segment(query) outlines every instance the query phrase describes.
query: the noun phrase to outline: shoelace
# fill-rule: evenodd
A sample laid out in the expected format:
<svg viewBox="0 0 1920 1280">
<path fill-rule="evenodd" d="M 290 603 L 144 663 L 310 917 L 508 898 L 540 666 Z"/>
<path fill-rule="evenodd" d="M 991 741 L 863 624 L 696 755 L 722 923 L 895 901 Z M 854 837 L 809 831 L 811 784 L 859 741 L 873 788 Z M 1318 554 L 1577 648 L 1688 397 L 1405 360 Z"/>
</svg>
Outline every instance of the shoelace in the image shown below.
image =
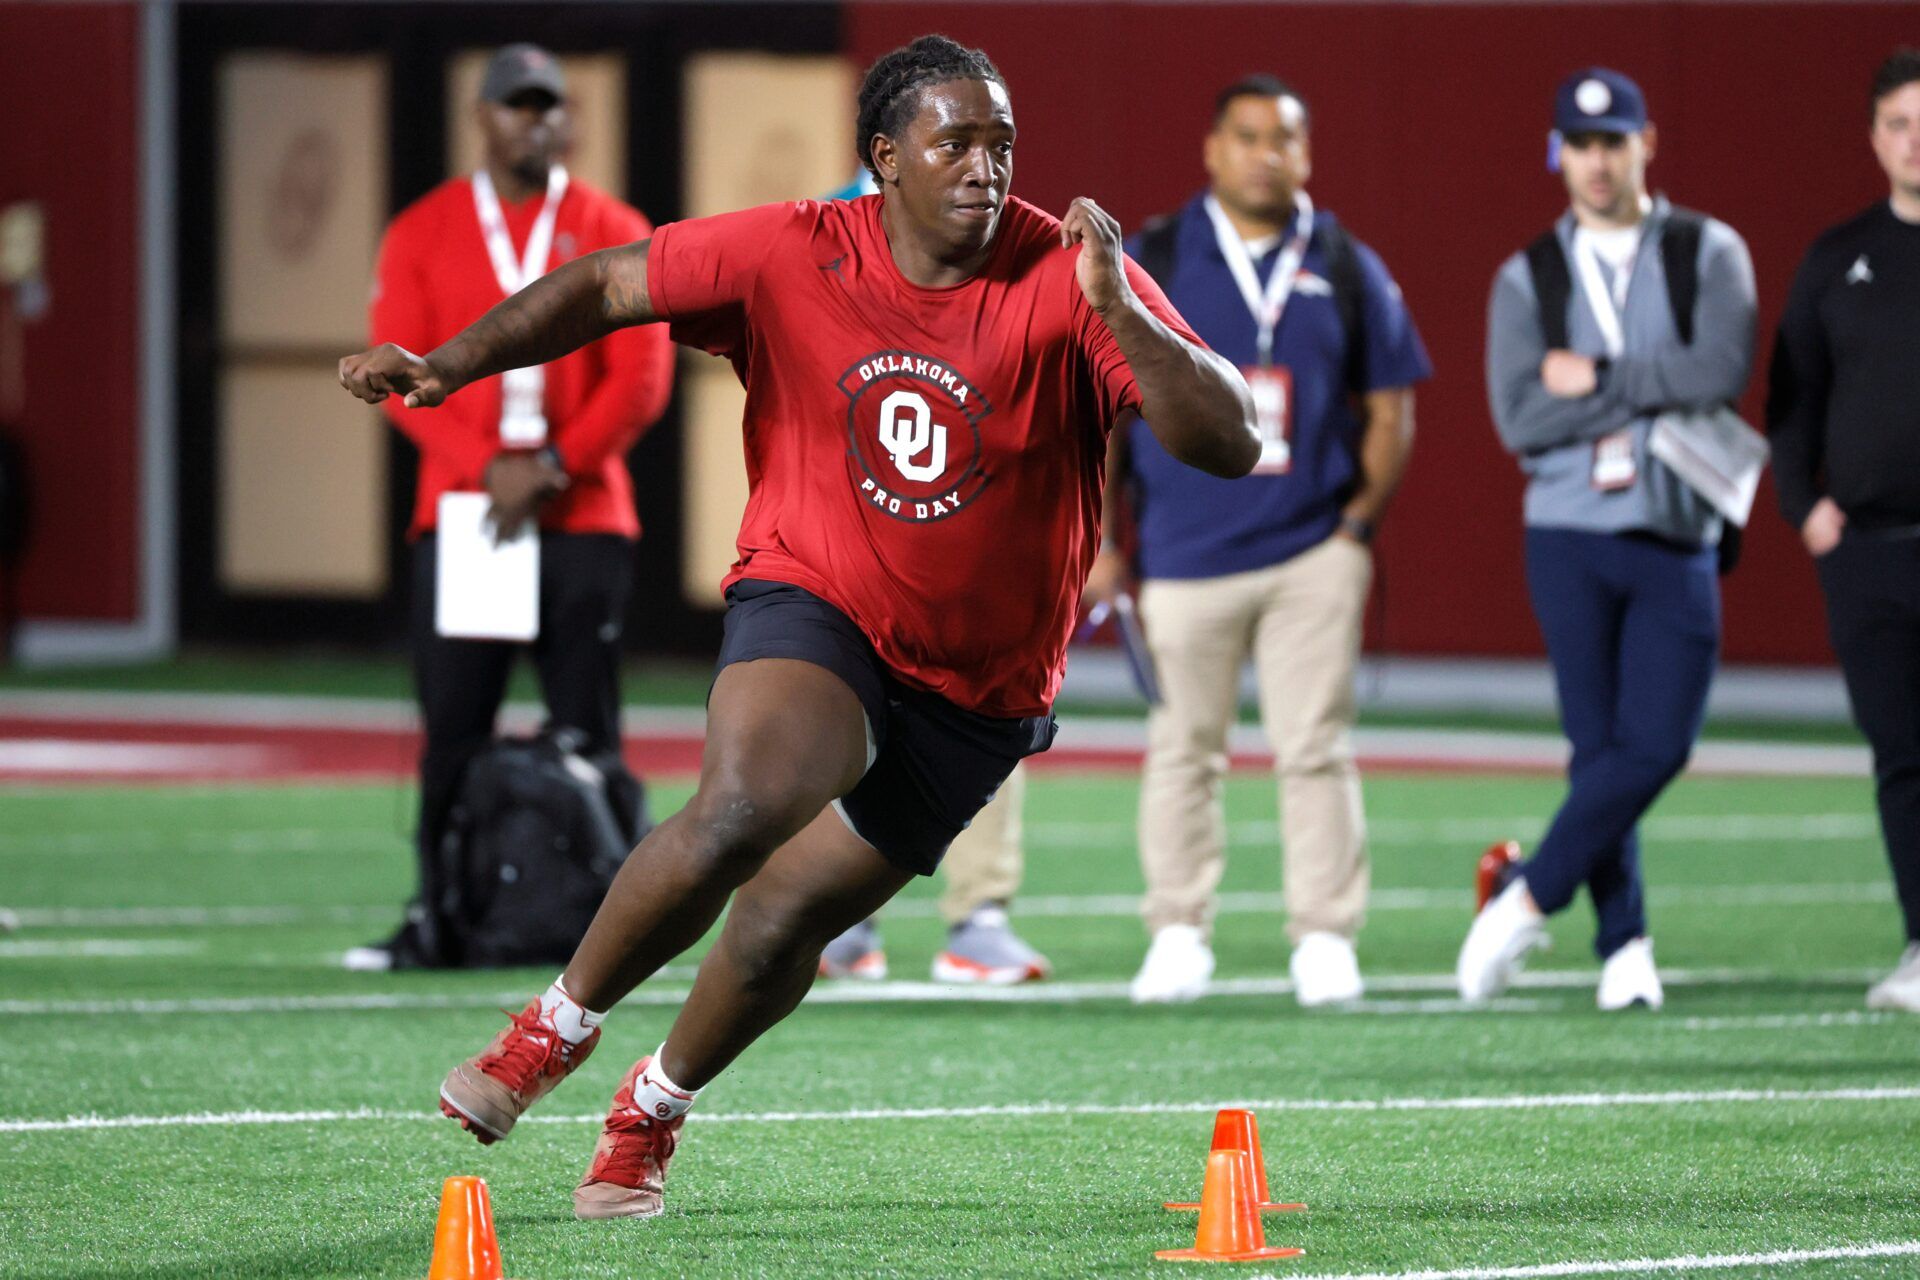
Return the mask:
<svg viewBox="0 0 1920 1280">
<path fill-rule="evenodd" d="M 614 1137 L 605 1157 L 596 1163 L 593 1173 L 596 1180 L 629 1187 L 639 1187 L 647 1181 L 650 1166 L 658 1172 L 671 1157 L 678 1142 L 674 1125 L 655 1121 L 633 1106 L 630 1095 L 624 1106 L 606 1122 L 606 1132 Z"/>
<path fill-rule="evenodd" d="M 520 1034 L 508 1037 L 506 1045 L 491 1059 L 481 1065 L 481 1069 L 518 1087 L 548 1071 L 551 1063 L 557 1056 L 564 1064 L 570 1048 L 553 1025 L 536 1011 L 526 1009 L 516 1014 L 502 1009 Z"/>
</svg>

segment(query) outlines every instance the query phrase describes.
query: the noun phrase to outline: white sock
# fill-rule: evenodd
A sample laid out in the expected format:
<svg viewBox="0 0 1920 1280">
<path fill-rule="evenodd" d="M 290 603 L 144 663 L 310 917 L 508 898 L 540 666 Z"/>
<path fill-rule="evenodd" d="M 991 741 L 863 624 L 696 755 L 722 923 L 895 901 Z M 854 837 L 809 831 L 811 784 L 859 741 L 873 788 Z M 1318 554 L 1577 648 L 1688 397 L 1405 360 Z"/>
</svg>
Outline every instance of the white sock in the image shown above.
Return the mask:
<svg viewBox="0 0 1920 1280">
<path fill-rule="evenodd" d="M 655 1053 L 635 1083 L 634 1094 L 636 1108 L 646 1114 L 670 1122 L 684 1115 L 696 1099 L 698 1091 L 684 1089 L 672 1082 L 666 1075 L 661 1065 L 664 1044 Z"/>
<path fill-rule="evenodd" d="M 577 1044 L 585 1040 L 600 1026 L 607 1014 L 588 1010 L 572 998 L 564 989 L 560 979 L 556 979 L 540 999 L 541 1014 L 552 1022 L 562 1039 L 569 1044 Z"/>
</svg>

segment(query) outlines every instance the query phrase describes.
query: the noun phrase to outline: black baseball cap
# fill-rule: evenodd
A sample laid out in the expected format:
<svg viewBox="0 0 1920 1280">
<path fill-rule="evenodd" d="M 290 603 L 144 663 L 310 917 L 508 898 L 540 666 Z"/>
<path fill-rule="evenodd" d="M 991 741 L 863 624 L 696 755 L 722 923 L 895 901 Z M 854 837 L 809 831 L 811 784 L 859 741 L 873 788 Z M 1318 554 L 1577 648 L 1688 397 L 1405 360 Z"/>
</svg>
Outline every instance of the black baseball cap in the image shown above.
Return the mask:
<svg viewBox="0 0 1920 1280">
<path fill-rule="evenodd" d="M 550 94 L 557 100 L 565 100 L 565 84 L 559 63 L 552 53 L 532 43 L 515 43 L 499 49 L 488 62 L 482 81 L 480 96 L 485 101 L 503 103 L 528 90 L 539 90 Z"/>
<path fill-rule="evenodd" d="M 1562 81 L 1556 92 L 1552 126 L 1562 135 L 1589 133 L 1635 134 L 1645 130 L 1648 120 L 1644 95 L 1638 85 L 1623 73 L 1604 67 L 1588 67 L 1574 73 Z"/>
</svg>

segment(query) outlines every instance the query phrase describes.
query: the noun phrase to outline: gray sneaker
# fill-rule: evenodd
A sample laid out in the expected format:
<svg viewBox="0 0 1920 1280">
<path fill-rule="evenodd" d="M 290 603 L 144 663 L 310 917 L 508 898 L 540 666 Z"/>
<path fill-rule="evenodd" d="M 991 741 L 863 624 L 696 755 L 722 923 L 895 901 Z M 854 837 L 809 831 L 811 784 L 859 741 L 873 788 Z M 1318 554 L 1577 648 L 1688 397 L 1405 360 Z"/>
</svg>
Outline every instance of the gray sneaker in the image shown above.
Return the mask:
<svg viewBox="0 0 1920 1280">
<path fill-rule="evenodd" d="M 964 922 L 950 930 L 946 947 L 932 962 L 932 977 L 936 982 L 962 984 L 1011 985 L 1045 979 L 1052 973 L 1049 961 L 1012 931 L 1005 908 L 992 904 L 976 909 Z"/>
<path fill-rule="evenodd" d="M 828 943 L 821 956 L 819 971 L 821 977 L 881 981 L 888 977 L 888 966 L 876 922 L 870 918 L 852 927 Z"/>
</svg>

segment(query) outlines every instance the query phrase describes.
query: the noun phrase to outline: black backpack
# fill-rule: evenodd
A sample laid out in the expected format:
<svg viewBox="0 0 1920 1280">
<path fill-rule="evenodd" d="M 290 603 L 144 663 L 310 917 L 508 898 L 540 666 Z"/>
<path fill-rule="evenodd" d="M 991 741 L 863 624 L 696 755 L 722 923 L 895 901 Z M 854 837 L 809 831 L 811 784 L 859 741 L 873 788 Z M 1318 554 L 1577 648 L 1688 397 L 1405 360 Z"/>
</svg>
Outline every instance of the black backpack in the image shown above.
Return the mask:
<svg viewBox="0 0 1920 1280">
<path fill-rule="evenodd" d="M 1361 270 L 1351 237 L 1340 224 L 1316 222 L 1312 235 L 1326 261 L 1330 285 L 1348 346 L 1344 382 L 1352 395 L 1365 393 L 1364 289 Z M 1166 291 L 1171 285 L 1180 217 L 1176 213 L 1150 219 L 1139 233 L 1135 262 Z"/>
<path fill-rule="evenodd" d="M 1698 296 L 1698 259 L 1706 215 L 1674 205 L 1661 238 L 1660 251 L 1673 322 L 1682 345 L 1691 345 L 1695 331 L 1695 313 Z M 1550 229 L 1528 245 L 1525 254 L 1538 308 L 1538 317 L 1543 339 L 1548 350 L 1568 348 L 1568 313 L 1573 293 L 1570 268 L 1556 230 Z M 1743 547 L 1743 530 L 1727 520 L 1718 547 L 1719 572 L 1724 576 L 1737 567 Z"/>
<path fill-rule="evenodd" d="M 1660 252 L 1674 324 L 1683 345 L 1692 345 L 1698 288 L 1698 258 L 1706 215 L 1674 205 L 1661 238 Z M 1528 245 L 1525 253 L 1538 307 L 1540 328 L 1548 350 L 1568 348 L 1568 312 L 1573 292 L 1570 268 L 1556 230 L 1550 229 Z"/>
<path fill-rule="evenodd" d="M 435 911 L 439 947 L 445 964 L 474 967 L 564 963 L 570 958 L 632 846 L 650 830 L 643 787 L 614 752 L 582 756 L 576 733 L 560 728 L 528 739 L 499 739 L 469 763 L 440 844 Z"/>
</svg>

